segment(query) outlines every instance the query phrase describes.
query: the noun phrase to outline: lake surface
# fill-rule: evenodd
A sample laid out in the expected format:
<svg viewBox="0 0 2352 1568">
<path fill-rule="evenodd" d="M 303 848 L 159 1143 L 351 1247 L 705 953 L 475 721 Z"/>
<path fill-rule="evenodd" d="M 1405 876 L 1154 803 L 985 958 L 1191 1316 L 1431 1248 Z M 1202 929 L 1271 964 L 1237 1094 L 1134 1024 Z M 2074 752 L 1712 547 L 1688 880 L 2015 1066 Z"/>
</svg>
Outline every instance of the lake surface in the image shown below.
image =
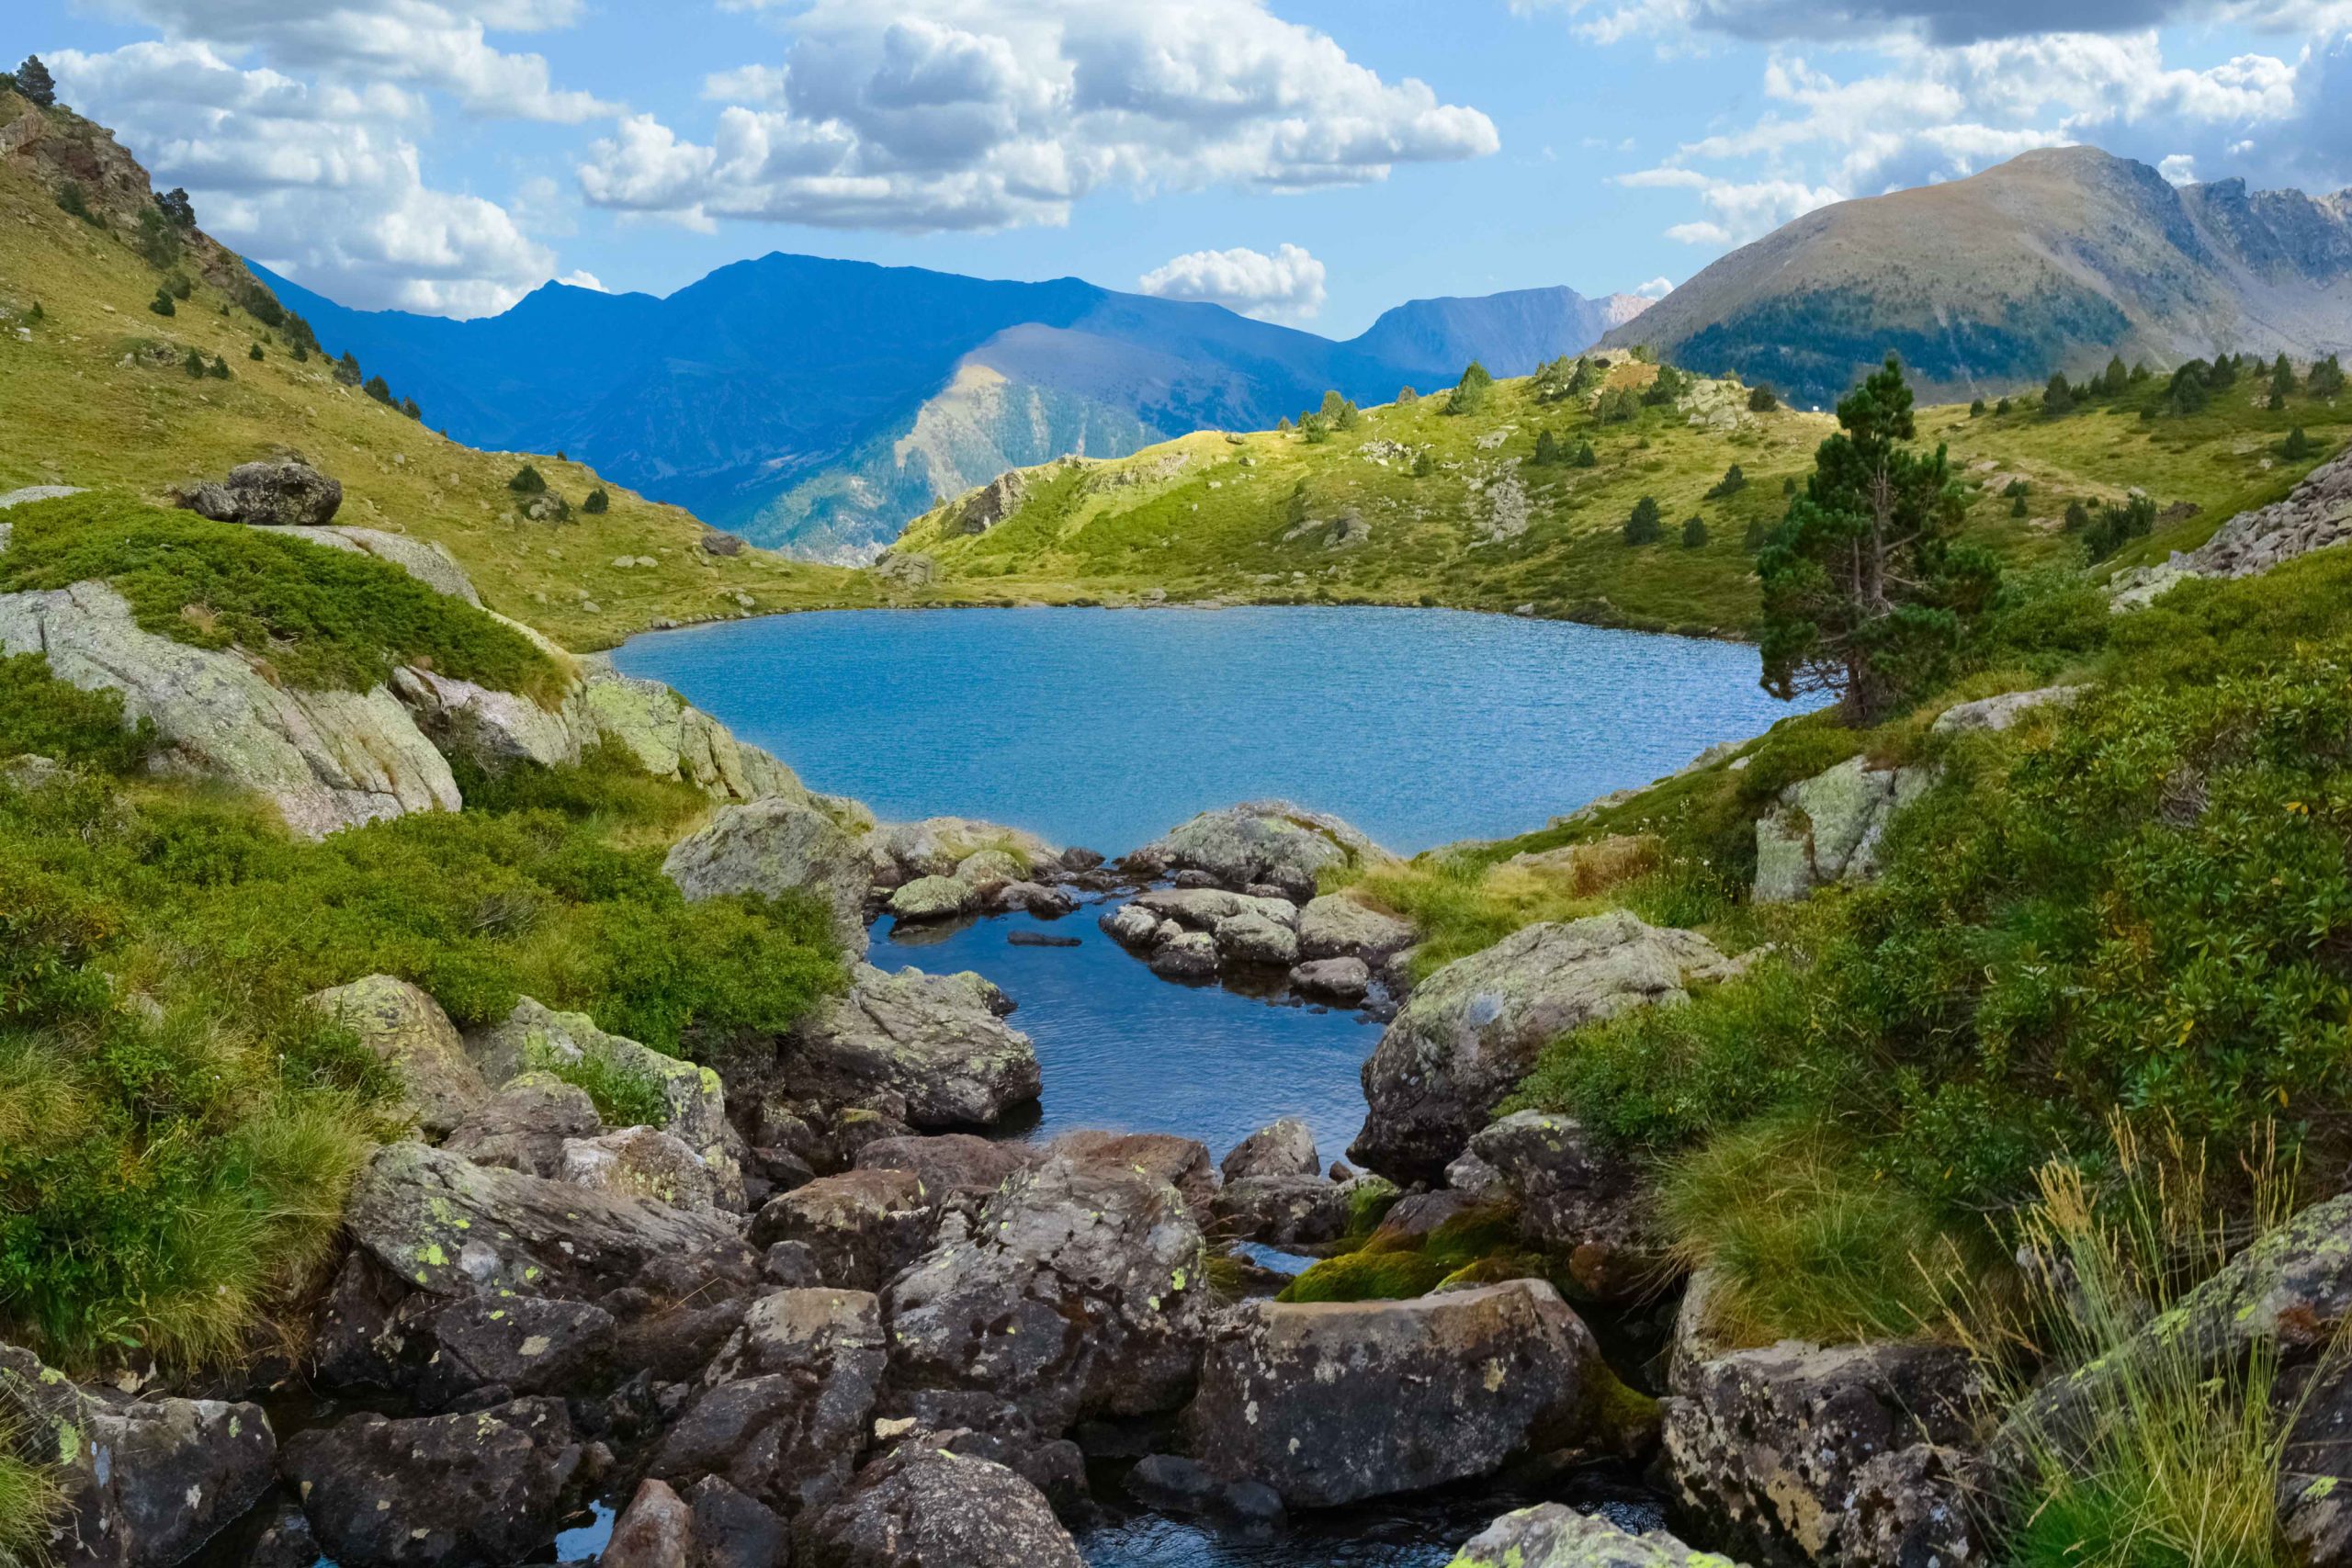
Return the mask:
<svg viewBox="0 0 2352 1568">
<path fill-rule="evenodd" d="M 779 615 L 646 635 L 615 653 L 624 672 L 661 680 L 792 765 L 813 789 L 859 797 L 888 820 L 951 813 L 1008 823 L 1115 855 L 1147 842 L 1193 814 L 1245 799 L 1281 796 L 1344 817 L 1392 849 L 1408 853 L 1453 840 L 1522 833 L 1600 795 L 1671 773 L 1709 744 L 1757 734 L 1794 709 L 1758 690 L 1755 650 L 1739 645 L 1445 610 L 1274 606 L 1229 609 L 863 611 Z"/>
</svg>

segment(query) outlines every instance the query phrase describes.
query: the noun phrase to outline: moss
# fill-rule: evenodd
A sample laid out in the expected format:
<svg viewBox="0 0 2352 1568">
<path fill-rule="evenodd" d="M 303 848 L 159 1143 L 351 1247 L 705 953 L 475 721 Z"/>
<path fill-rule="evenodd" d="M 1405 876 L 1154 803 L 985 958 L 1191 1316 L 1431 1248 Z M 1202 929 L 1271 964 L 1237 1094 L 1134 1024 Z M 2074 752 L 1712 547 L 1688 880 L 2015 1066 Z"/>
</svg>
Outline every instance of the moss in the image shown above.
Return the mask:
<svg viewBox="0 0 2352 1568">
<path fill-rule="evenodd" d="M 1403 1299 L 1422 1295 L 1441 1282 L 1447 1271 L 1444 1263 L 1411 1251 L 1389 1252 L 1358 1251 L 1318 1261 L 1295 1279 L 1276 1297 L 1281 1302 L 1347 1302 Z"/>
</svg>

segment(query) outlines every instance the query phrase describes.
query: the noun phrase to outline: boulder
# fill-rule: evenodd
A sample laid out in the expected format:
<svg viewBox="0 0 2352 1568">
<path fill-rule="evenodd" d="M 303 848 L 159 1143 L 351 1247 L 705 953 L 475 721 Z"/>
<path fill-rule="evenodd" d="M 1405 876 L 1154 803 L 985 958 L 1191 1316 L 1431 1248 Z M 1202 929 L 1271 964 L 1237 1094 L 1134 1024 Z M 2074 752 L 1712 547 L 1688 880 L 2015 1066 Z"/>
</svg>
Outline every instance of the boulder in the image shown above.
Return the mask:
<svg viewBox="0 0 2352 1568">
<path fill-rule="evenodd" d="M 974 855 L 992 850 L 1009 856 L 1013 879 L 1059 865 L 1063 852 L 1037 835 L 1023 829 L 963 818 L 937 817 L 916 821 L 879 825 L 865 840 L 874 881 L 888 887 L 927 876 L 953 877 Z"/>
<path fill-rule="evenodd" d="M 584 1454 L 560 1399 L 528 1397 L 477 1413 L 399 1420 L 367 1412 L 299 1434 L 287 1444 L 283 1467 L 325 1552 L 342 1568 L 499 1563 L 520 1561 L 553 1540 Z"/>
<path fill-rule="evenodd" d="M 693 1401 L 662 1439 L 650 1472 L 679 1485 L 711 1475 L 776 1510 L 791 1514 L 834 1497 L 848 1484 L 886 1369 L 885 1339 L 878 1302 L 865 1292 L 820 1288 L 778 1291 L 758 1300 L 705 1373 Z"/>
<path fill-rule="evenodd" d="M 1372 974 L 1363 961 L 1353 956 L 1309 961 L 1291 968 L 1288 977 L 1293 987 L 1306 997 L 1351 1008 L 1363 1001 L 1371 989 Z"/>
<path fill-rule="evenodd" d="M 417 1400 L 425 1410 L 444 1408 L 484 1388 L 497 1388 L 511 1395 L 569 1393 L 582 1383 L 595 1379 L 615 1348 L 616 1325 L 612 1314 L 594 1303 L 526 1296 L 503 1297 L 469 1296 L 451 1302 L 434 1312 L 421 1333 L 431 1348 L 416 1381 Z"/>
<path fill-rule="evenodd" d="M 567 1141 L 595 1136 L 604 1127 L 587 1092 L 544 1071 L 528 1071 L 510 1079 L 485 1100 L 473 1107 L 442 1144 L 444 1147 L 476 1163 L 552 1179 L 560 1168 Z"/>
<path fill-rule="evenodd" d="M 1521 1233 L 1545 1248 L 1566 1256 L 1572 1278 L 1597 1300 L 1621 1302 L 1657 1285 L 1669 1249 L 1650 1221 L 1649 1194 L 1634 1162 L 1603 1150 L 1578 1122 L 1567 1116 L 1522 1111 L 1496 1122 L 1471 1138 L 1470 1156 L 1484 1163 L 1517 1204 Z"/>
<path fill-rule="evenodd" d="M 393 1277 L 429 1294 L 447 1296 L 503 1292 L 592 1298 L 629 1281 L 650 1263 L 736 1242 L 734 1228 L 716 1215 L 678 1209 L 642 1199 L 591 1192 L 564 1183 L 473 1164 L 461 1156 L 413 1143 L 401 1143 L 379 1149 L 355 1185 L 346 1206 L 345 1224 L 355 1241 Z"/>
<path fill-rule="evenodd" d="M 877 1292 L 927 1248 L 936 1220 L 936 1208 L 919 1176 L 899 1169 L 857 1169 L 812 1181 L 770 1201 L 754 1219 L 748 1236 L 753 1246 L 764 1248 L 779 1242 L 798 1242 L 808 1247 L 820 1278 L 832 1286 Z"/>
<path fill-rule="evenodd" d="M 2293 1369 L 2273 1392 L 2273 1406 L 2292 1413 L 2275 1490 L 2279 1533 L 2302 1568 L 2343 1568 L 2352 1562 L 2352 1378 L 2343 1367 L 2324 1362 Z"/>
<path fill-rule="evenodd" d="M 216 521 L 294 527 L 318 527 L 332 522 L 344 496 L 341 483 L 298 459 L 248 462 L 232 468 L 224 482 L 206 482 L 182 493 L 180 505 Z"/>
<path fill-rule="evenodd" d="M 1262 1175 L 1227 1180 L 1214 1199 L 1214 1212 L 1223 1231 L 1237 1238 L 1284 1248 L 1313 1247 L 1337 1241 L 1346 1231 L 1351 1215 L 1348 1188 L 1314 1175 Z"/>
<path fill-rule="evenodd" d="M 1226 922 L 1242 917 L 1252 917 L 1295 933 L 1299 917 L 1299 908 L 1286 898 L 1233 892 L 1215 887 L 1181 887 L 1149 890 L 1138 895 L 1133 903 L 1161 921 L 1174 921 L 1180 928 L 1214 933 Z"/>
<path fill-rule="evenodd" d="M 1220 963 L 1287 969 L 1296 963 L 1299 950 L 1295 931 L 1290 927 L 1254 913 L 1238 914 L 1219 922 L 1213 936 Z"/>
<path fill-rule="evenodd" d="M 1685 1001 L 1690 981 L 1727 977 L 1736 967 L 1698 933 L 1647 925 L 1629 913 L 1614 911 L 1564 924 L 1545 922 L 1524 928 L 1488 948 L 1446 965 L 1422 982 L 1385 1032 L 1361 1073 L 1371 1113 L 1350 1157 L 1399 1179 L 1435 1179 L 1531 1067 L 1543 1046 L 1567 1031 L 1638 1006 Z"/>
<path fill-rule="evenodd" d="M 867 1467 L 843 1496 L 804 1516 L 795 1527 L 795 1568 L 1084 1568 L 1077 1549 L 1040 1491 L 1000 1463 L 950 1452 L 932 1443 L 910 1441 Z"/>
<path fill-rule="evenodd" d="M 1693 1269 L 1687 1279 L 1668 1333 L 1664 1369 L 1667 1388 L 1674 1393 L 1690 1394 L 1707 1364 L 1740 1347 L 1724 1326 L 1720 1305 L 1725 1286 L 1722 1276 L 1713 1266 L 1702 1265 Z"/>
<path fill-rule="evenodd" d="M 906 1121 L 921 1128 L 985 1125 L 1038 1097 L 1043 1079 L 1030 1038 L 1001 1021 L 1011 1005 L 993 984 L 972 973 L 934 977 L 910 967 L 893 974 L 859 964 L 846 996 L 828 1000 L 796 1026 L 784 1041 L 784 1067 L 796 1087 L 854 1101 L 885 1090 L 904 1099 Z"/>
<path fill-rule="evenodd" d="M 946 1134 L 925 1136 L 883 1138 L 859 1148 L 854 1164 L 858 1170 L 890 1170 L 910 1172 L 920 1179 L 924 1198 L 934 1204 L 952 1201 L 986 1202 L 1014 1172 L 1033 1168 L 1046 1156 L 1033 1145 L 992 1140 L 967 1134 Z"/>
<path fill-rule="evenodd" d="M 255 1404 L 167 1397 L 133 1401 L 76 1385 L 25 1350 L 0 1344 L 0 1426 L 46 1462 L 62 1495 L 52 1554 L 62 1568 L 168 1568 L 184 1561 L 254 1505 L 273 1483 L 277 1444 L 268 1420 Z"/>
<path fill-rule="evenodd" d="M 1153 972 L 1166 978 L 1177 980 L 1204 980 L 1215 977 L 1218 968 L 1218 955 L 1215 940 L 1208 932 L 1170 930 L 1174 922 L 1163 922 L 1160 938 L 1147 962 Z"/>
<path fill-rule="evenodd" d="M 359 823 L 420 811 L 458 809 L 462 802 L 448 764 L 395 696 L 381 685 L 364 693 L 300 690 L 276 683 L 234 650 L 198 648 L 141 629 L 127 600 L 105 583 L 90 581 L 58 590 L 0 594 L 0 654 L 44 652 L 53 675 L 81 688 L 121 693 L 125 721 L 151 720 L 163 744 L 161 761 L 168 769 L 231 783 L 266 797 L 293 831 L 312 839 Z"/>
<path fill-rule="evenodd" d="M 403 668 L 392 676 L 390 689 L 413 715 L 418 727 L 447 757 L 467 761 L 492 773 L 519 761 L 554 769 L 577 763 L 582 754 L 582 734 L 567 710 L 549 710 L 529 696 L 496 690 L 424 669 Z"/>
<path fill-rule="evenodd" d="M 1081 1128 L 1058 1135 L 1048 1147 L 1050 1153 L 1085 1163 L 1133 1173 L 1176 1187 L 1197 1219 L 1207 1215 L 1218 1179 L 1205 1145 L 1197 1140 L 1159 1133 L 1114 1133 Z"/>
<path fill-rule="evenodd" d="M 1393 861 L 1365 836 L 1335 817 L 1312 812 L 1284 801 L 1259 801 L 1201 814 L 1125 858 L 1125 865 L 1154 876 L 1184 871 L 1198 872 L 1220 886 L 1238 891 L 1260 885 L 1274 887 L 1301 904 L 1314 897 L 1321 874 Z"/>
<path fill-rule="evenodd" d="M 1783 790 L 1774 809 L 1757 821 L 1756 902 L 1789 902 L 1806 897 L 1816 888 L 1843 881 L 1867 880 L 1877 874 L 1879 843 L 1894 815 L 1935 783 L 1931 769 L 1874 769 L 1860 755 Z"/>
<path fill-rule="evenodd" d="M 1787 1340 L 1770 1348 L 1733 1352 L 1700 1367 L 1665 1404 L 1662 1472 L 1681 1509 L 1735 1554 L 1760 1562 L 1900 1568 L 1928 1562 L 1964 1562 L 1976 1554 L 1970 1512 L 1943 1450 L 1973 1449 L 1984 1392 L 1979 1371 L 1965 1349 L 1931 1344 L 1870 1344 L 1825 1348 Z"/>
<path fill-rule="evenodd" d="M 555 1179 L 593 1191 L 653 1200 L 677 1207 L 707 1211 L 718 1207 L 711 1173 L 699 1156 L 677 1137 L 650 1126 L 633 1126 L 592 1137 L 568 1140 L 562 1146 Z"/>
<path fill-rule="evenodd" d="M 1581 1513 L 1562 1504 L 1549 1503 L 1505 1515 L 1464 1545 L 1449 1568 L 1735 1568 L 1732 1559 L 1692 1549 L 1663 1529 L 1631 1534 L 1600 1513 Z"/>
<path fill-rule="evenodd" d="M 691 782 L 717 798 L 745 802 L 773 797 L 810 798 L 793 771 L 766 751 L 738 740 L 722 723 L 685 702 L 677 693 L 661 682 L 621 676 L 605 662 L 590 661 L 580 700 L 586 718 L 601 739 L 624 747 L 649 774 Z"/>
<path fill-rule="evenodd" d="M 1301 1303 L 1247 1301 L 1219 1318 L 1204 1359 L 1198 1394 L 1184 1418 L 1194 1452 L 1217 1474 L 1268 1483 L 1292 1506 L 1324 1507 L 1490 1475 L 1516 1458 L 1572 1447 L 1614 1447 L 1606 1396 L 1616 1388 L 1586 1326 L 1546 1283 L 1523 1280 L 1404 1301 Z"/>
<path fill-rule="evenodd" d="M 1100 928 L 1125 946 L 1147 948 L 1157 942 L 1162 922 L 1160 918 L 1138 905 L 1129 903 L 1103 915 L 1097 919 Z"/>
<path fill-rule="evenodd" d="M 1356 959 L 1374 969 L 1414 942 L 1417 933 L 1408 921 L 1370 908 L 1344 893 L 1320 896 L 1309 901 L 1299 913 L 1297 931 L 1301 956 L 1306 961 Z"/>
<path fill-rule="evenodd" d="M 1284 1117 L 1250 1134 L 1227 1153 L 1219 1168 L 1227 1182 L 1251 1177 L 1279 1177 L 1315 1176 L 1322 1168 L 1312 1133 L 1305 1122 L 1295 1117 Z"/>
<path fill-rule="evenodd" d="M 831 910 L 834 931 L 846 952 L 862 955 L 866 947 L 865 911 L 870 879 L 870 859 L 858 840 L 807 799 L 781 795 L 721 807 L 707 825 L 673 846 L 662 867 L 690 902 L 735 893 L 776 897 L 797 893 L 812 896 Z"/>
<path fill-rule="evenodd" d="M 2026 716 L 2047 706 L 2070 705 L 2088 688 L 2076 685 L 2058 685 L 2038 689 L 2007 693 L 1975 701 L 1956 705 L 1940 714 L 1930 728 L 1935 732 L 2006 731 Z"/>
<path fill-rule="evenodd" d="M 789 1529 L 775 1512 L 718 1477 L 708 1477 L 689 1489 L 685 1496 L 694 1516 L 696 1545 L 702 1556 L 693 1568 L 783 1568 L 789 1559 Z"/>
<path fill-rule="evenodd" d="M 887 1296 L 895 1377 L 906 1387 L 986 1391 L 1018 1406 L 1042 1435 L 1057 1435 L 1086 1416 L 1142 1416 L 1176 1407 L 1189 1393 L 1210 1306 L 1202 1236 L 1180 1193 L 1165 1180 L 1058 1154 L 1034 1170 L 1016 1173 L 986 1206 L 969 1235 L 945 1238 L 892 1285 Z"/>
<path fill-rule="evenodd" d="M 1058 919 L 1073 913 L 1081 906 L 1080 897 L 1068 887 L 1023 880 L 1009 883 L 988 896 L 987 906 L 997 912 L 1025 912 L 1045 919 Z M 1077 938 L 1057 940 L 1054 945 L 1078 945 Z M 1014 940 L 1032 933 L 1015 932 Z"/>
<path fill-rule="evenodd" d="M 972 913 L 979 908 L 982 899 L 978 889 L 971 883 L 956 876 L 922 876 L 899 886 L 890 895 L 888 907 L 894 917 L 911 922 L 944 920 Z"/>
<path fill-rule="evenodd" d="M 433 998 L 413 984 L 388 975 L 374 975 L 312 995 L 309 1002 L 358 1033 L 361 1043 L 391 1067 L 402 1086 L 404 1104 L 419 1130 L 435 1141 L 447 1137 L 488 1097 L 488 1089 L 454 1025 Z"/>
<path fill-rule="evenodd" d="M 607 1544 L 596 1560 L 599 1568 L 695 1568 L 699 1557 L 694 1512 L 665 1482 L 650 1477 L 641 1483 L 627 1508 L 616 1518 Z"/>
</svg>

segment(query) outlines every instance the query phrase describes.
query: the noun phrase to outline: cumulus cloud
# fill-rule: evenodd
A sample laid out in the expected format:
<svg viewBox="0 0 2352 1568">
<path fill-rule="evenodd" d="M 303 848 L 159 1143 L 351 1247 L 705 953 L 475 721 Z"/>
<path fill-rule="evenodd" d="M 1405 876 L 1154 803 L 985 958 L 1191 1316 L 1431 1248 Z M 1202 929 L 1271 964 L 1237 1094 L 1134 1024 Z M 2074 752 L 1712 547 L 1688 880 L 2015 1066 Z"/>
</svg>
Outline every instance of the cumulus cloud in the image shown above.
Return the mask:
<svg viewBox="0 0 2352 1568">
<path fill-rule="evenodd" d="M 1065 222 L 1073 202 L 1108 186 L 1144 192 L 1225 184 L 1283 191 L 1381 180 L 1397 164 L 1481 157 L 1500 145 L 1492 121 L 1476 108 L 1445 103 L 1418 79 L 1389 81 L 1352 60 L 1327 35 L 1272 16 L 1262 0 L 1167 0 L 1148 8 L 1122 0 L 900 0 L 886 9 L 857 0 L 796 0 L 782 62 L 745 66 L 707 77 L 704 95 L 723 103 L 707 141 L 695 141 L 650 115 L 625 116 L 578 168 L 581 188 L 591 203 L 707 227 L 721 217 L 920 231 Z M 737 9 L 769 9 L 763 0 L 738 0 Z"/>
<path fill-rule="evenodd" d="M 1296 322 L 1317 316 L 1325 301 L 1326 265 L 1296 244 L 1283 243 L 1272 256 L 1250 248 L 1194 252 L 1182 255 L 1144 275 L 1138 281 L 1139 291 L 1158 298 L 1212 302 L 1261 320 Z"/>
<path fill-rule="evenodd" d="M 1653 300 L 1661 299 L 1673 290 L 1674 286 L 1669 278 L 1660 275 L 1638 286 L 1629 291 L 1636 297 Z"/>
<path fill-rule="evenodd" d="M 1700 29 L 1752 41 L 1850 40 L 1858 34 L 1897 32 L 1948 45 L 2050 33 L 2056 20 L 2070 33 L 2122 33 L 2188 22 L 2235 25 L 2264 31 L 2309 33 L 2339 29 L 2352 16 L 2344 0 L 2070 0 L 2061 19 L 2041 0 L 1849 0 L 1826 5 L 1815 0 L 1509 0 L 1513 12 L 1559 12 L 1575 18 L 1578 31 L 1592 41 L 1607 43 L 1639 35 L 1666 38 Z"/>
</svg>

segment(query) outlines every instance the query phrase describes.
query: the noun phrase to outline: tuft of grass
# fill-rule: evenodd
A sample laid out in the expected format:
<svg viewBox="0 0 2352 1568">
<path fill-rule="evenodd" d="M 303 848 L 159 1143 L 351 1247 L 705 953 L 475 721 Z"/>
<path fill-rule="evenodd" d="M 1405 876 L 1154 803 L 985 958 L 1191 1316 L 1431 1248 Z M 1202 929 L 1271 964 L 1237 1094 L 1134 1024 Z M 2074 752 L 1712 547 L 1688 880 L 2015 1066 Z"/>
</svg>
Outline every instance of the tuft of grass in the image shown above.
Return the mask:
<svg viewBox="0 0 2352 1568">
<path fill-rule="evenodd" d="M 660 1077 L 643 1066 L 624 1061 L 612 1054 L 586 1050 L 576 1059 L 560 1058 L 551 1053 L 537 1052 L 526 1065 L 585 1091 L 603 1122 L 609 1127 L 665 1126 L 671 1119 L 671 1107 Z"/>
<path fill-rule="evenodd" d="M 52 1467 L 28 1458 L 22 1420 L 0 1412 L 0 1560 L 13 1560 L 36 1568 L 48 1562 L 50 1530 L 65 1507 L 65 1495 Z"/>
</svg>

